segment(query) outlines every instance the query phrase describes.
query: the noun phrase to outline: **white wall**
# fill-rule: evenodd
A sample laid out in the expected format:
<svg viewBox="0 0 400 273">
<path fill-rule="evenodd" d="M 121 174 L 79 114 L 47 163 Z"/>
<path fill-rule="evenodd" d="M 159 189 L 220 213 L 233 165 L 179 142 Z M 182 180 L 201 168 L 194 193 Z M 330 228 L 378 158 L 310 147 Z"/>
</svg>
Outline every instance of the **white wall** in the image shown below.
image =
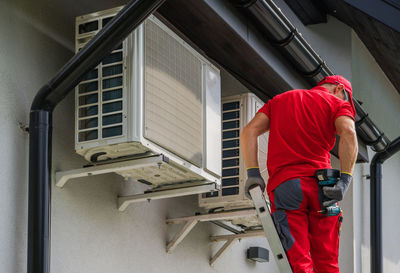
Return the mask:
<svg viewBox="0 0 400 273">
<path fill-rule="evenodd" d="M 400 114 L 400 96 L 398 92 L 383 73 L 378 65 L 365 46 L 354 32 L 352 34 L 352 57 L 353 91 L 356 97 L 364 102 L 362 106 L 369 114 L 372 119 L 391 141 L 400 135 L 400 123 L 397 118 Z M 384 163 L 383 168 L 382 193 L 382 202 L 383 253 L 384 259 L 383 272 L 388 273 L 400 272 L 400 253 L 398 250 L 398 245 L 400 238 L 399 220 L 397 216 L 400 208 L 400 199 L 397 197 L 400 190 L 399 178 L 400 174 L 400 154 L 396 154 Z M 354 212 L 355 216 L 354 220 L 355 230 L 354 236 L 356 248 L 355 251 L 355 264 L 356 272 L 370 272 L 370 190 L 369 192 L 370 180 L 365 177 L 370 174 L 369 164 L 365 164 L 361 167 L 361 171 L 364 176 L 359 180 L 354 182 Z M 370 160 L 373 156 L 373 152 L 370 150 Z"/>
<path fill-rule="evenodd" d="M 224 70 L 222 68 L 220 72 L 221 80 L 221 93 L 222 97 L 236 95 L 244 93 L 250 92 L 246 87 L 237 80 L 230 74 Z"/>
<path fill-rule="evenodd" d="M 0 127 L 1 134 L 0 157 L 1 166 L 0 171 L 0 216 L 2 220 L 0 224 L 0 271 L 5 273 L 26 272 L 27 221 L 28 153 L 28 134 L 20 129 L 18 123 L 28 124 L 28 120 L 30 105 L 38 89 L 50 79 L 71 54 L 61 46 L 52 38 L 40 31 L 40 24 L 32 25 L 30 14 L 20 9 L 15 9 L 13 1 L 2 1 L 0 9 Z"/>
<path fill-rule="evenodd" d="M 353 207 L 352 203 L 353 197 L 353 188 L 352 183 L 347 192 L 345 197 L 339 204 L 339 205 L 343 212 L 343 220 L 341 228 L 340 236 L 339 251 L 339 267 L 341 272 L 345 273 L 349 272 L 353 272 L 353 258 L 354 260 L 353 251 L 353 214 Z M 340 164 L 339 160 L 335 156 L 331 156 L 331 163 L 333 168 L 340 170 Z M 356 168 L 354 178 L 356 181 L 357 166 Z"/>
<path fill-rule="evenodd" d="M 265 272 L 275 268 L 274 262 L 259 265 L 245 261 L 245 250 L 251 246 L 266 246 L 266 239 L 243 240 L 234 244 L 216 263 L 213 269 L 208 264 L 210 258 L 222 244 L 213 245 L 209 241 L 209 235 L 221 233 L 221 229 L 215 228 L 209 223 L 199 223 L 170 255 L 165 252 L 166 244 L 181 226 L 168 226 L 164 223 L 167 218 L 193 215 L 198 210 L 196 197 L 188 197 L 154 201 L 132 205 L 124 212 L 119 212 L 116 207 L 116 198 L 119 193 L 128 193 L 121 184 L 130 182 L 121 182 L 119 177 L 112 175 L 106 177 L 77 180 L 66 185 L 65 189 L 54 189 L 53 193 L 52 262 L 51 266 L 52 272 L 116 272 L 120 273 L 141 272 L 247 272 Z"/>
</svg>

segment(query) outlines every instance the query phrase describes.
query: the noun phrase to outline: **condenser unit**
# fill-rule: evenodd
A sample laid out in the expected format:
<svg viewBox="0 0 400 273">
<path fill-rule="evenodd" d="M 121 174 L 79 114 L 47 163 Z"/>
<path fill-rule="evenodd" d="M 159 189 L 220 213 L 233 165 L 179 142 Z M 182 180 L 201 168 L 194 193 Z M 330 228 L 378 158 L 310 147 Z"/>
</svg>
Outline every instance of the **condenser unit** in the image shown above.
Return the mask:
<svg viewBox="0 0 400 273">
<path fill-rule="evenodd" d="M 221 95 L 219 70 L 190 46 L 156 17 L 152 15 L 95 67 L 77 87 L 75 93 L 76 111 L 75 144 L 76 152 L 94 164 L 160 155 L 168 159 L 160 166 L 145 167 L 116 171 L 122 176 L 156 187 L 164 185 L 179 185 L 186 182 L 207 182 L 220 183 L 221 167 Z M 101 28 L 105 26 L 122 7 L 78 17 L 76 21 L 76 50 L 79 51 Z"/>
<path fill-rule="evenodd" d="M 240 147 L 240 132 L 251 120 L 264 103 L 252 93 L 246 93 L 241 95 L 222 97 L 222 169 L 221 190 L 202 194 L 199 195 L 199 206 L 209 210 L 213 210 L 217 209 L 226 210 L 249 207 L 253 207 L 252 201 L 247 198 L 244 191 L 245 182 L 247 178 L 246 169 Z M 267 183 L 268 178 L 268 174 L 266 166 L 267 154 L 268 132 L 258 137 L 258 158 L 261 175 Z M 255 219 L 257 224 L 259 222 Z"/>
</svg>

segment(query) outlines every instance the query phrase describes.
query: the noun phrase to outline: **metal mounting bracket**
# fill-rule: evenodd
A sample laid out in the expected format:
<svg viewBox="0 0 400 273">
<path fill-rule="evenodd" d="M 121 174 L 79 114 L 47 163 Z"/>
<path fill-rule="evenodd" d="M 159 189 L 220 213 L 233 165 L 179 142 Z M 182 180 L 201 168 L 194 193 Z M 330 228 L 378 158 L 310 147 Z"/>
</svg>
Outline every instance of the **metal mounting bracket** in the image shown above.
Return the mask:
<svg viewBox="0 0 400 273">
<path fill-rule="evenodd" d="M 151 167 L 155 167 L 160 168 L 162 164 L 171 164 L 168 158 L 161 154 L 110 163 L 106 163 L 99 165 L 66 171 L 56 172 L 55 176 L 56 186 L 62 188 L 70 179 L 110 173 L 118 173 Z M 172 184 L 161 185 L 156 188 L 143 193 L 127 196 L 122 196 L 118 197 L 118 210 L 123 211 L 131 204 L 137 202 L 147 201 L 158 199 L 167 198 L 197 194 L 217 190 L 217 183 L 206 180 L 197 180 L 195 181 L 189 181 Z"/>
<path fill-rule="evenodd" d="M 166 222 L 168 224 L 184 224 L 182 228 L 178 232 L 171 241 L 167 243 L 166 249 L 167 253 L 171 253 L 177 246 L 188 234 L 195 226 L 198 222 L 210 222 L 224 220 L 230 220 L 236 218 L 247 216 L 253 216 L 257 215 L 256 209 L 247 209 L 243 210 L 207 214 L 185 217 L 171 219 L 167 219 Z M 221 235 L 217 236 L 211 236 L 210 239 L 213 242 L 227 241 L 225 243 L 214 256 L 210 258 L 210 265 L 213 266 L 218 258 L 236 241 L 240 239 L 246 238 L 257 237 L 265 237 L 265 233 L 261 230 L 262 231 L 250 231 L 244 232 L 237 234 Z"/>
<path fill-rule="evenodd" d="M 248 231 L 243 233 L 237 234 L 223 235 L 215 236 L 211 236 L 210 239 L 212 242 L 216 242 L 225 241 L 225 243 L 218 251 L 210 260 L 210 266 L 213 266 L 218 258 L 235 242 L 238 240 L 246 238 L 263 237 L 265 237 L 265 234 L 263 230 L 259 231 L 258 230 L 256 231 Z"/>
<path fill-rule="evenodd" d="M 200 185 L 189 186 L 172 189 L 155 191 L 142 194 L 137 194 L 129 196 L 124 196 L 118 197 L 118 210 L 123 211 L 131 204 L 144 201 L 157 200 L 155 199 L 169 198 L 181 196 L 192 195 L 216 190 L 216 183 L 210 183 L 207 181 L 200 181 L 204 183 Z"/>
<path fill-rule="evenodd" d="M 90 176 L 110 173 L 128 170 L 143 168 L 151 166 L 157 166 L 163 163 L 168 163 L 168 158 L 162 155 L 153 156 L 135 159 L 106 164 L 77 169 L 65 171 L 57 172 L 55 174 L 56 186 L 62 188 L 70 179 Z"/>
</svg>

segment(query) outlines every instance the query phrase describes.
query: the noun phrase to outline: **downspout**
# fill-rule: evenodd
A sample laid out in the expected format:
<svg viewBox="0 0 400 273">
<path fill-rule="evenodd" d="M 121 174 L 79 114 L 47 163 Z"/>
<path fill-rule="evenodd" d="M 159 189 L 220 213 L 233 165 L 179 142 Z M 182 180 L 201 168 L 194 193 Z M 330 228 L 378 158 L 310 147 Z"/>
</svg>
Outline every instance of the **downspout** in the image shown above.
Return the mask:
<svg viewBox="0 0 400 273">
<path fill-rule="evenodd" d="M 308 80 L 309 83 L 314 85 L 325 76 L 332 75 L 332 72 L 325 63 L 298 32 L 297 30 L 285 16 L 272 0 L 231 0 L 232 3 L 242 9 L 246 14 L 250 15 L 249 18 L 267 38 L 294 66 L 299 73 Z M 370 206 L 371 214 L 371 273 L 382 273 L 382 219 L 381 215 L 382 207 L 381 191 L 382 169 L 382 165 L 385 160 L 395 153 L 400 150 L 400 137 L 391 142 L 377 126 L 373 122 L 368 116 L 356 99 L 352 98 L 357 112 L 356 119 L 356 126 L 357 134 L 365 144 L 369 145 L 376 153 L 371 164 L 371 183 L 370 187 L 371 195 L 371 202 Z"/>
<path fill-rule="evenodd" d="M 50 239 L 51 175 L 52 147 L 51 143 L 52 131 L 52 114 L 55 107 L 83 78 L 87 73 L 100 63 L 103 58 L 117 46 L 138 26 L 165 1 L 163 0 L 132 0 L 77 54 L 65 65 L 51 81 L 41 88 L 35 97 L 31 106 L 29 130 L 30 134 L 29 143 L 29 186 L 28 217 L 28 230 L 27 273 L 50 273 Z"/>
<path fill-rule="evenodd" d="M 383 272 L 383 266 L 382 239 L 382 166 L 385 161 L 400 150 L 400 136 L 393 141 L 390 144 L 384 151 L 375 154 L 373 158 L 370 166 L 371 186 L 370 195 L 371 209 L 370 213 L 371 223 L 370 237 L 371 243 L 371 273 L 379 273 Z"/>
</svg>

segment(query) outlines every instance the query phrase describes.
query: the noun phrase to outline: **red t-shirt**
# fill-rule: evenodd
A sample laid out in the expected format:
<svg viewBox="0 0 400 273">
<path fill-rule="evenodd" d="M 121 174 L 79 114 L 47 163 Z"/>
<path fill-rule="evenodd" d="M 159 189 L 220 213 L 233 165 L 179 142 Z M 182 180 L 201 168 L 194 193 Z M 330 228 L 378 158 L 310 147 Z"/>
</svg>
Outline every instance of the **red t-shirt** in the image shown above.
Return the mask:
<svg viewBox="0 0 400 273">
<path fill-rule="evenodd" d="M 288 180 L 304 176 L 313 176 L 316 169 L 331 168 L 330 157 L 330 152 L 333 148 L 335 143 L 335 120 L 340 116 L 348 116 L 354 119 L 351 107 L 349 103 L 331 94 L 326 88 L 318 86 L 309 90 L 299 89 L 286 92 L 276 96 L 270 100 L 258 111 L 267 115 L 270 120 L 270 128 L 268 148 L 267 165 L 269 176 L 267 190 L 268 194 L 280 184 Z"/>
</svg>

